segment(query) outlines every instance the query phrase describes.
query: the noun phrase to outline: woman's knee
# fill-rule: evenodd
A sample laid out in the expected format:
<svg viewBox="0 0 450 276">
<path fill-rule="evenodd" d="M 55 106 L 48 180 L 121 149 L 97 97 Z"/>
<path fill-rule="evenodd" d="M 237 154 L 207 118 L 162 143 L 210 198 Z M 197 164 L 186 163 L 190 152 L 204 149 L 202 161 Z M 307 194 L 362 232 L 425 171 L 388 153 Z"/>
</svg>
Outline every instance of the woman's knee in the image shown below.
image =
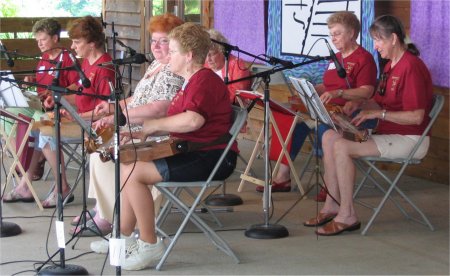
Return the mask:
<svg viewBox="0 0 450 276">
<path fill-rule="evenodd" d="M 350 157 L 350 149 L 352 145 L 350 144 L 354 143 L 343 138 L 339 138 L 341 139 L 338 139 L 334 142 L 333 149 L 334 158 L 336 159 L 344 157 Z"/>
</svg>

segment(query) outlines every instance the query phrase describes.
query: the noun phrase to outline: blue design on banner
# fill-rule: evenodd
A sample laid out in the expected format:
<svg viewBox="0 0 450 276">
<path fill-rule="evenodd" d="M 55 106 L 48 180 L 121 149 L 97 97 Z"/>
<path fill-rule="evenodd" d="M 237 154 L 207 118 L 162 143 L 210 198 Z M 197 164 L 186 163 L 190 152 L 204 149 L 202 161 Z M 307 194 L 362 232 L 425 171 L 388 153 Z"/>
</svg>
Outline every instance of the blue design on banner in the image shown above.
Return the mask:
<svg viewBox="0 0 450 276">
<path fill-rule="evenodd" d="M 268 26 L 267 55 L 277 57 L 297 64 L 311 59 L 297 55 L 281 54 L 281 23 L 282 7 L 283 1 L 277 0 L 270 0 L 268 8 Z M 377 61 L 378 56 L 377 52 L 373 49 L 373 42 L 368 31 L 369 28 L 374 19 L 374 5 L 373 0 L 361 0 L 361 18 L 362 32 L 361 30 L 362 41 L 361 45 L 370 52 L 371 52 Z M 322 61 L 313 63 L 295 68 L 290 70 L 286 70 L 283 72 L 287 77 L 291 76 L 305 78 L 314 84 L 322 83 L 322 76 L 328 65 L 328 61 Z M 325 47 L 325 43 L 321 46 Z"/>
</svg>

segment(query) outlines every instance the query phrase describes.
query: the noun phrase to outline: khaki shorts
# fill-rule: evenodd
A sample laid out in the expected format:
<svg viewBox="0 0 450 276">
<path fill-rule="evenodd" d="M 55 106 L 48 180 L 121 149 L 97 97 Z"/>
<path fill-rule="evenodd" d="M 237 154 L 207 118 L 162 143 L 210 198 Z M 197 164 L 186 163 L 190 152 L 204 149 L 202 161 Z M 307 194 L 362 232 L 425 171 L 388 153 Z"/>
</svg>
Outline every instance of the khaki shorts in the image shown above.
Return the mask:
<svg viewBox="0 0 450 276">
<path fill-rule="evenodd" d="M 416 135 L 404 135 L 393 134 L 389 135 L 373 135 L 370 137 L 374 140 L 381 155 L 380 157 L 387 158 L 406 158 L 409 154 L 416 143 L 419 140 L 420 136 Z M 422 159 L 427 153 L 429 147 L 430 141 L 429 136 L 425 137 L 425 138 L 413 157 L 415 159 Z"/>
</svg>

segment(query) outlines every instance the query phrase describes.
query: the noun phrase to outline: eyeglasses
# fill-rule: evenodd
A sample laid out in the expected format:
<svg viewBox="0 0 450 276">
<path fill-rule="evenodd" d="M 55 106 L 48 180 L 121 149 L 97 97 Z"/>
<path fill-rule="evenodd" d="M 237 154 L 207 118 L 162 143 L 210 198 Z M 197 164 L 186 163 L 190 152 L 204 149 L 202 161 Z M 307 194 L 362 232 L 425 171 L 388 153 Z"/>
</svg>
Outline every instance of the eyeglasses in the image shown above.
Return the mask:
<svg viewBox="0 0 450 276">
<path fill-rule="evenodd" d="M 169 50 L 169 52 L 167 52 L 171 55 L 173 55 L 175 53 L 180 51 L 174 50 Z"/>
<path fill-rule="evenodd" d="M 333 38 L 334 37 L 338 37 L 342 35 L 344 33 L 342 32 L 334 32 L 336 33 L 331 33 L 330 32 L 329 37 Z"/>
<path fill-rule="evenodd" d="M 384 96 L 386 91 L 387 81 L 389 77 L 389 72 L 385 72 L 381 74 L 378 85 L 377 92 L 378 92 L 380 96 Z"/>
<path fill-rule="evenodd" d="M 168 45 L 169 43 L 169 39 L 165 37 L 159 39 L 158 40 L 154 39 L 150 39 L 150 42 L 153 46 L 153 44 L 157 44 L 158 43 L 160 45 Z"/>
</svg>

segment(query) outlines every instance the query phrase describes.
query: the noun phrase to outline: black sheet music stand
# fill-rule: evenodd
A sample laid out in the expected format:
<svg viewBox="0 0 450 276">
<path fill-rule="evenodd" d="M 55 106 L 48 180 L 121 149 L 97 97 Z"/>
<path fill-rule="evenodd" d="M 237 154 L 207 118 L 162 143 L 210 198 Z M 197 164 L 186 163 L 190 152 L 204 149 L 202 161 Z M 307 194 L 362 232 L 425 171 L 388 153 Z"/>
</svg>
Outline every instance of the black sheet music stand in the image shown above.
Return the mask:
<svg viewBox="0 0 450 276">
<path fill-rule="evenodd" d="M 313 119 L 315 123 L 315 135 L 316 139 L 315 148 L 316 153 L 315 156 L 315 167 L 314 172 L 308 182 L 307 193 L 315 186 L 318 191 L 318 186 L 320 185 L 319 178 L 321 175 L 318 153 L 319 149 L 319 144 L 318 139 L 319 135 L 318 130 L 319 122 L 326 124 L 332 128 L 337 132 L 337 129 L 332 119 L 327 111 L 314 87 L 310 82 L 303 78 L 289 77 L 294 87 L 297 91 L 300 98 L 306 107 L 310 115 L 311 119 Z M 316 185 L 309 185 L 313 176 L 315 176 L 316 181 Z M 294 205 L 298 203 L 296 202 Z"/>
</svg>

